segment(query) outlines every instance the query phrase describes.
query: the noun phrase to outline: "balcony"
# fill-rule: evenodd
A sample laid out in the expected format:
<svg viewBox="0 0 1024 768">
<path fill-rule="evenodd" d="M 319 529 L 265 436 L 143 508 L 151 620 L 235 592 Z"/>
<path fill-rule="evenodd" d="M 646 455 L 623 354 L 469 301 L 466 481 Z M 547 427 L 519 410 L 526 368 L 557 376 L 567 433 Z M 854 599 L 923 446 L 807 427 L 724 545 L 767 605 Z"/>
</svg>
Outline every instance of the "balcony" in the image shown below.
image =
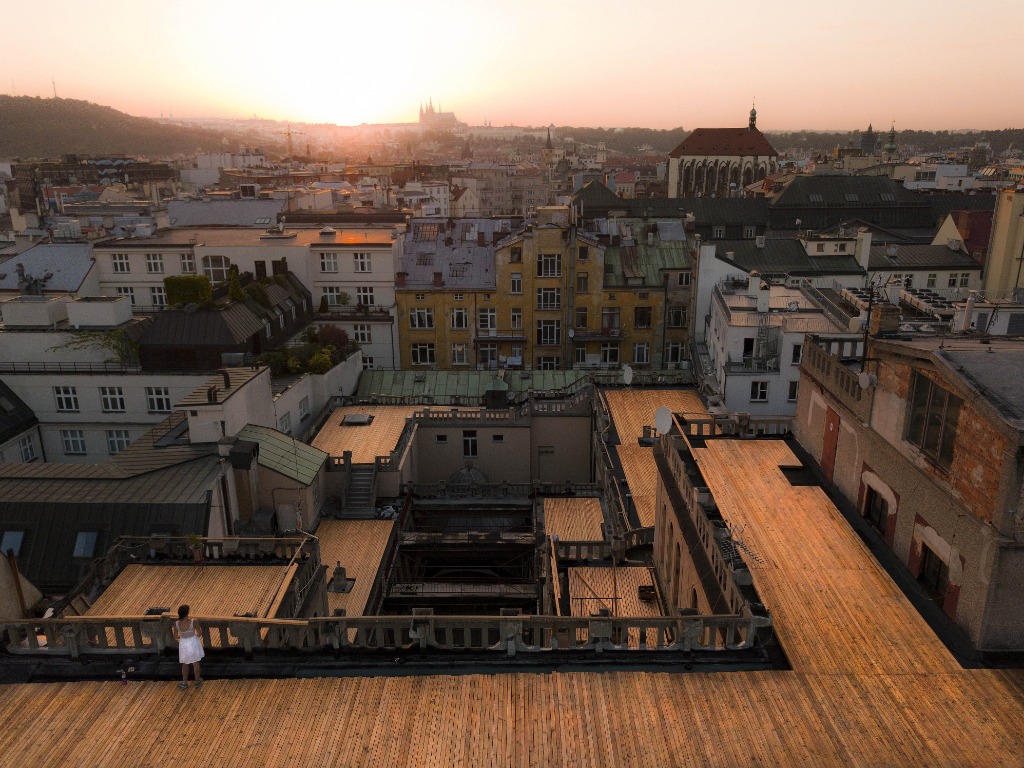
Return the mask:
<svg viewBox="0 0 1024 768">
<path fill-rule="evenodd" d="M 349 305 L 328 305 L 327 313 L 317 313 L 317 319 L 338 322 L 344 321 L 361 322 L 392 322 L 392 315 L 387 307 L 373 305 L 369 306 Z"/>
<path fill-rule="evenodd" d="M 574 329 L 574 340 L 578 341 L 597 340 L 622 340 L 624 333 L 624 328 L 620 327 L 596 328 L 578 327 Z"/>
<path fill-rule="evenodd" d="M 492 329 L 476 329 L 473 339 L 474 343 L 494 341 L 525 341 L 527 337 L 525 329 Z"/>
</svg>

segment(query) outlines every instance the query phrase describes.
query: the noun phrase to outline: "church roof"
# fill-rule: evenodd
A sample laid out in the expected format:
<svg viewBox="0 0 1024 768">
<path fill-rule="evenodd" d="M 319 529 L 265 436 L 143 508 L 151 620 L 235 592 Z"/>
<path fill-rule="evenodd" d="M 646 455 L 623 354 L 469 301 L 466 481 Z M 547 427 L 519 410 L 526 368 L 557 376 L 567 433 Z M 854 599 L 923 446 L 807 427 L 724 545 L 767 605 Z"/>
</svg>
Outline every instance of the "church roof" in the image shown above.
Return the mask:
<svg viewBox="0 0 1024 768">
<path fill-rule="evenodd" d="M 761 132 L 755 128 L 742 127 L 742 128 L 697 128 L 670 153 L 670 157 L 707 155 L 730 156 L 757 156 L 774 157 L 779 155 Z"/>
</svg>

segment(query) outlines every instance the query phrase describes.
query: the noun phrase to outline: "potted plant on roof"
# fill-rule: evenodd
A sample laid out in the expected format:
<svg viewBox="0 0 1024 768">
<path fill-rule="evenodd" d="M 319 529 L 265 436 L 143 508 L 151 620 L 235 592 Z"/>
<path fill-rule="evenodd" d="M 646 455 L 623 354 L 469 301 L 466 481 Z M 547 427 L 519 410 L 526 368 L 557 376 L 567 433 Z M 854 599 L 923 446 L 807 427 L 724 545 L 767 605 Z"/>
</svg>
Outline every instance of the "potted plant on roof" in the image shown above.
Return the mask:
<svg viewBox="0 0 1024 768">
<path fill-rule="evenodd" d="M 189 546 L 192 552 L 192 557 L 194 562 L 202 562 L 204 558 L 203 553 L 203 540 L 201 536 L 195 533 L 193 533 L 188 535 Z"/>
</svg>

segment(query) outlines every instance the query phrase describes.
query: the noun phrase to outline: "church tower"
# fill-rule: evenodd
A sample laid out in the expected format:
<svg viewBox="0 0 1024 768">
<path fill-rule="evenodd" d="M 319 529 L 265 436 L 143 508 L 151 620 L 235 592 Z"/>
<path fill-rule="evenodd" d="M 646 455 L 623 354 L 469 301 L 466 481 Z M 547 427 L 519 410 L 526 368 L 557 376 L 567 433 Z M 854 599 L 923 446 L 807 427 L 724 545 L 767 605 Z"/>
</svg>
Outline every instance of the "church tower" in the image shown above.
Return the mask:
<svg viewBox="0 0 1024 768">
<path fill-rule="evenodd" d="M 756 130 L 756 121 L 757 115 L 756 108 L 752 105 L 749 116 L 748 130 L 752 131 Z"/>
<path fill-rule="evenodd" d="M 554 164 L 556 160 L 556 153 L 552 142 L 550 125 L 547 130 L 547 136 L 545 145 L 541 152 L 541 159 L 544 164 L 549 166 Z"/>
<path fill-rule="evenodd" d="M 898 149 L 896 141 L 896 135 L 895 124 L 893 123 L 888 136 L 888 141 L 883 150 L 882 158 L 883 162 L 890 163 L 898 162 Z"/>
</svg>

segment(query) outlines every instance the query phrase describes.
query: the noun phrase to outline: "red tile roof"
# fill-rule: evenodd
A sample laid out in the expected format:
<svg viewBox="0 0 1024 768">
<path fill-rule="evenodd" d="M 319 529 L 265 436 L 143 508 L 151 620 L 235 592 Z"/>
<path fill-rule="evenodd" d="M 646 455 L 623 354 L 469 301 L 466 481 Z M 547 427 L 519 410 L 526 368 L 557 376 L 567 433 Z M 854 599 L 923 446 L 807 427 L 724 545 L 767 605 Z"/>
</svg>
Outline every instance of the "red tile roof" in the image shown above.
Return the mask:
<svg viewBox="0 0 1024 768">
<path fill-rule="evenodd" d="M 773 157 L 779 155 L 759 130 L 744 128 L 697 128 L 670 153 L 670 157 L 693 156 L 750 156 Z"/>
</svg>

